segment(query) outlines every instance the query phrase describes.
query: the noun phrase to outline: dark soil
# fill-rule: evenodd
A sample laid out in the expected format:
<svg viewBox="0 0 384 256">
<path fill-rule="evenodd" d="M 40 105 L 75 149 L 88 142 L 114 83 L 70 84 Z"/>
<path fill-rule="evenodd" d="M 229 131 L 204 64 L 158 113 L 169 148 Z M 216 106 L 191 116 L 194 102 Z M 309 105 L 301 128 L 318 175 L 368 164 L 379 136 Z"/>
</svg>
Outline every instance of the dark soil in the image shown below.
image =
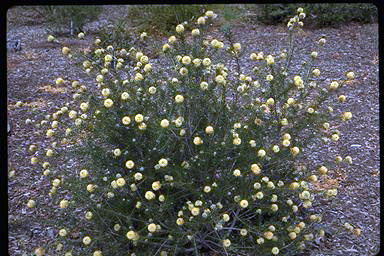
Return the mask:
<svg viewBox="0 0 384 256">
<path fill-rule="evenodd" d="M 356 73 L 356 80 L 350 84 L 346 92 L 347 100 L 343 107 L 353 113 L 353 119 L 343 131 L 341 142 L 343 150 L 324 147 L 315 151 L 310 160 L 315 161 L 325 154 L 333 158 L 339 153 L 343 156 L 352 155 L 353 162 L 345 173 L 339 174 L 344 176 L 345 180 L 343 187 L 340 191 L 341 203 L 331 207 L 327 205 L 330 214 L 325 222 L 342 226 L 346 221 L 363 230 L 359 238 L 343 230 L 339 236 L 330 236 L 312 249 L 311 255 L 375 255 L 379 249 L 380 200 L 379 141 L 379 76 L 378 53 L 378 24 L 360 24 L 356 23 L 343 26 L 339 28 L 329 28 L 307 31 L 299 41 L 300 48 L 305 50 L 298 53 L 300 57 L 309 54 L 321 36 L 327 37 L 327 44 L 324 50 L 319 54 L 317 66 L 321 69 L 322 76 L 328 77 L 329 81 L 343 79 L 346 72 L 352 70 Z M 34 124 L 27 125 L 25 120 L 30 117 L 33 123 L 38 113 L 48 113 L 70 99 L 74 90 L 67 84 L 55 90 L 48 89 L 47 85 L 53 84 L 56 78 L 60 76 L 69 81 L 80 80 L 81 84 L 91 83 L 92 79 L 73 65 L 73 61 L 62 55 L 60 44 L 47 44 L 47 34 L 43 24 L 38 19 L 32 18 L 36 22 L 27 22 L 16 14 L 22 10 L 15 10 L 8 13 L 7 39 L 18 38 L 22 41 L 22 50 L 18 52 L 9 52 L 7 58 L 7 84 L 8 116 L 11 128 L 8 138 L 8 172 L 15 170 L 15 176 L 8 178 L 8 209 L 9 255 L 30 255 L 34 248 L 54 239 L 53 231 L 43 224 L 45 219 L 49 218 L 51 213 L 42 211 L 38 208 L 30 209 L 25 206 L 29 198 L 34 198 L 38 201 L 45 201 L 47 187 L 50 181 L 30 166 L 29 144 L 42 139 L 35 132 Z M 285 26 L 266 26 L 256 25 L 248 26 L 243 24 L 234 26 L 234 33 L 241 43 L 257 52 L 262 50 L 266 53 L 287 47 L 287 32 Z M 74 50 L 84 49 L 87 43 L 94 40 L 90 34 L 84 42 L 58 37 Z M 106 14 L 100 18 L 99 23 L 104 25 L 109 16 Z M 15 105 L 18 100 L 24 103 L 20 108 Z"/>
</svg>

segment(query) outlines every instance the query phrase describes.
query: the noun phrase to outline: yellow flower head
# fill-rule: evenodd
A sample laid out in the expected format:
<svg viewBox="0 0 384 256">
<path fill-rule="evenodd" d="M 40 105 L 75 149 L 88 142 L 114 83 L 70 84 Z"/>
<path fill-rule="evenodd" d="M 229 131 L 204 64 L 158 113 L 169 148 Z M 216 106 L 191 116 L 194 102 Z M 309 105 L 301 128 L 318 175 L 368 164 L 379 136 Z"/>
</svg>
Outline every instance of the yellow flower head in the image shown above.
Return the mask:
<svg viewBox="0 0 384 256">
<path fill-rule="evenodd" d="M 237 177 L 239 177 L 241 175 L 241 171 L 239 169 L 235 169 L 233 172 L 233 175 Z"/>
<path fill-rule="evenodd" d="M 259 175 L 261 173 L 261 169 L 258 164 L 252 164 L 251 167 L 252 172 L 256 174 L 257 175 Z"/>
<path fill-rule="evenodd" d="M 348 72 L 346 75 L 346 76 L 348 80 L 352 80 L 356 77 L 355 76 L 354 72 L 350 71 L 352 72 Z"/>
<path fill-rule="evenodd" d="M 126 235 L 129 240 L 138 240 L 139 238 L 139 234 L 137 232 L 130 230 L 132 231 L 127 232 L 127 233 Z"/>
<path fill-rule="evenodd" d="M 338 82 L 334 81 L 332 83 L 331 81 L 330 88 L 331 89 L 336 90 L 339 86 Z"/>
<path fill-rule="evenodd" d="M 193 143 L 196 145 L 200 145 L 203 144 L 203 140 L 199 137 L 194 137 Z"/>
<path fill-rule="evenodd" d="M 110 99 L 106 99 L 104 102 L 104 106 L 108 108 L 111 108 L 113 105 L 113 101 Z"/>
<path fill-rule="evenodd" d="M 197 23 L 200 25 L 206 24 L 205 23 L 206 21 L 204 17 L 200 17 L 197 19 Z"/>
<path fill-rule="evenodd" d="M 260 157 L 264 157 L 266 154 L 265 150 L 264 149 L 260 149 L 258 152 L 258 156 Z"/>
<path fill-rule="evenodd" d="M 229 246 L 230 248 L 231 243 L 232 242 L 228 239 L 225 239 L 223 242 L 223 246 L 228 248 Z"/>
<path fill-rule="evenodd" d="M 248 206 L 248 201 L 246 200 L 241 200 L 240 202 L 240 206 L 243 208 L 247 208 Z"/>
<path fill-rule="evenodd" d="M 184 26 L 181 24 L 180 24 L 176 26 L 176 32 L 179 33 L 183 33 L 184 31 Z"/>
<path fill-rule="evenodd" d="M 159 163 L 160 167 L 166 167 L 168 164 L 168 160 L 164 158 L 163 158 L 161 159 L 160 159 L 158 163 Z"/>
<path fill-rule="evenodd" d="M 121 177 L 122 178 L 118 178 L 116 181 L 117 186 L 122 187 L 126 184 L 126 183 L 125 179 Z"/>
<path fill-rule="evenodd" d="M 214 128 L 211 126 L 207 126 L 205 130 L 206 133 L 209 134 L 213 134 L 214 132 Z"/>
<path fill-rule="evenodd" d="M 160 124 L 162 128 L 167 128 L 169 125 L 169 121 L 167 119 L 163 119 Z"/>
<path fill-rule="evenodd" d="M 190 64 L 192 60 L 191 59 L 189 56 L 186 56 L 182 57 L 182 58 L 181 62 L 186 65 Z"/>
<path fill-rule="evenodd" d="M 161 188 L 161 184 L 160 181 L 156 181 L 152 183 L 152 189 L 155 191 L 159 190 Z"/>
<path fill-rule="evenodd" d="M 80 171 L 80 178 L 84 178 L 88 177 L 88 171 L 85 169 L 84 169 Z"/>
<path fill-rule="evenodd" d="M 204 58 L 203 61 L 203 65 L 206 66 L 210 66 L 211 64 L 211 60 L 208 58 Z"/>
<path fill-rule="evenodd" d="M 59 206 L 60 204 L 60 208 L 67 208 L 69 205 L 69 201 L 64 199 L 65 200 L 61 200 Z"/>
<path fill-rule="evenodd" d="M 144 117 L 142 114 L 138 114 L 135 116 L 135 120 L 137 123 L 141 123 L 143 121 Z"/>
<path fill-rule="evenodd" d="M 200 35 L 200 30 L 198 29 L 193 29 L 192 32 L 192 36 L 196 36 Z"/>
<path fill-rule="evenodd" d="M 131 121 L 130 117 L 126 116 L 125 115 L 122 119 L 122 123 L 125 125 L 129 125 L 131 122 Z"/>
<path fill-rule="evenodd" d="M 151 191 L 147 191 L 145 194 L 145 198 L 148 200 L 153 200 L 155 198 L 155 194 Z"/>
<path fill-rule="evenodd" d="M 168 38 L 168 42 L 172 44 L 176 42 L 176 37 L 173 35 Z"/>
<path fill-rule="evenodd" d="M 175 99 L 176 103 L 182 103 L 184 101 L 184 97 L 181 95 L 176 95 Z"/>
<path fill-rule="evenodd" d="M 134 166 L 135 165 L 133 161 L 131 160 L 127 160 L 129 161 L 126 161 L 125 165 L 128 169 L 132 169 Z"/>
<path fill-rule="evenodd" d="M 148 231 L 152 233 L 156 232 L 157 227 L 156 224 L 152 223 L 147 226 Z"/>
</svg>

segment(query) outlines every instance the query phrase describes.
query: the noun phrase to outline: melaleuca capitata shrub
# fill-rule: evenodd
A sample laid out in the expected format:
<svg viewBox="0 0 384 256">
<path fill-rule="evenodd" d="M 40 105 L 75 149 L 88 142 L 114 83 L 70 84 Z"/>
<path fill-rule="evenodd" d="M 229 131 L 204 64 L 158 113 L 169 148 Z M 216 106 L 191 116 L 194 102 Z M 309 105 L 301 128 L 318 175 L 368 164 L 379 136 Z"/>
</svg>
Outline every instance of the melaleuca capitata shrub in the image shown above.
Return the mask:
<svg viewBox="0 0 384 256">
<path fill-rule="evenodd" d="M 74 89 L 73 100 L 58 109 L 44 123 L 44 136 L 49 139 L 49 145 L 31 146 L 31 162 L 51 180 L 50 201 L 58 216 L 54 221 L 61 250 L 80 252 L 84 255 L 197 255 L 260 255 L 295 255 L 318 236 L 324 236 L 324 228 L 321 222 L 324 214 L 318 198 L 337 199 L 337 186 L 322 187 L 331 169 L 344 167 L 353 160 L 351 156 L 326 159 L 319 165 L 307 161 L 309 145 L 327 143 L 341 144 L 342 138 L 341 127 L 352 118 L 352 113 L 343 108 L 347 81 L 354 79 L 354 72 L 346 70 L 346 77 L 330 82 L 321 76 L 321 71 L 316 65 L 317 56 L 326 44 L 326 38 L 319 38 L 318 49 L 308 51 L 308 57 L 299 69 L 293 68 L 295 40 L 306 16 L 303 9 L 299 7 L 297 15 L 288 22 L 289 40 L 287 49 L 280 52 L 255 52 L 236 41 L 229 28 L 225 27 L 221 38 L 211 38 L 209 28 L 217 17 L 211 10 L 191 22 L 177 25 L 172 36 L 162 43 L 159 59 L 149 58 L 149 49 L 144 50 L 134 46 L 128 49 L 118 47 L 118 43 L 102 48 L 100 38 L 85 52 L 73 52 L 66 45 L 62 49 L 63 53 L 76 61 L 94 82 L 85 85 L 75 79 L 59 77 L 54 82 L 59 86 L 65 85 Z M 139 40 L 148 40 L 148 33 L 142 33 Z M 30 201 L 27 206 L 36 207 L 36 201 Z"/>
</svg>

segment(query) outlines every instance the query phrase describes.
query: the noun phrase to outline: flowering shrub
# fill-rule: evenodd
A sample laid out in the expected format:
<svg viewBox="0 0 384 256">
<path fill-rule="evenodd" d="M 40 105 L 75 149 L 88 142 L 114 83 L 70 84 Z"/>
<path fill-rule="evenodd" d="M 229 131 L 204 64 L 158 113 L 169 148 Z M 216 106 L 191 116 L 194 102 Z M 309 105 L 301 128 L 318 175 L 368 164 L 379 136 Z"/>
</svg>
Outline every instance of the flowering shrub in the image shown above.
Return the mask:
<svg viewBox="0 0 384 256">
<path fill-rule="evenodd" d="M 306 14 L 300 7 L 297 15 L 288 22 L 290 48 L 278 53 L 253 52 L 234 40 L 229 29 L 224 29 L 223 38 L 208 38 L 207 31 L 216 16 L 214 12 L 208 11 L 190 23 L 177 25 L 172 36 L 162 46 L 161 60 L 148 58 L 148 53 L 136 48 L 122 49 L 112 46 L 100 48 L 101 40 L 97 39 L 90 52 L 76 53 L 63 46 L 62 53 L 81 61 L 84 71 L 95 79 L 93 84 L 84 85 L 75 80 L 70 83 L 76 91 L 73 100 L 53 113 L 49 119 L 41 122 L 50 145 L 30 146 L 31 162 L 53 182 L 49 193 L 57 215 L 55 222 L 60 250 L 74 251 L 79 250 L 88 255 L 163 255 L 255 255 L 293 255 L 304 249 L 306 243 L 325 233 L 321 220 L 323 215 L 318 198 L 337 198 L 337 186 L 322 186 L 331 168 L 341 168 L 353 158 L 324 159 L 323 165 L 313 165 L 308 159 L 307 146 L 316 143 L 336 143 L 341 137 L 340 127 L 352 117 L 352 113 L 343 109 L 345 82 L 354 78 L 354 72 L 348 71 L 344 80 L 328 82 L 320 78 L 321 72 L 315 65 L 320 49 L 327 43 L 325 38 L 319 39 L 319 50 L 311 52 L 300 70 L 292 68 L 296 32 L 301 29 Z M 249 58 L 253 66 L 245 68 L 241 66 L 245 58 Z M 56 78 L 56 85 L 65 85 L 69 82 L 63 78 Z M 32 200 L 28 202 L 28 207 L 45 206 Z M 143 33 L 140 40 L 146 40 L 147 34 Z M 333 103 L 333 95 L 338 96 Z"/>
</svg>

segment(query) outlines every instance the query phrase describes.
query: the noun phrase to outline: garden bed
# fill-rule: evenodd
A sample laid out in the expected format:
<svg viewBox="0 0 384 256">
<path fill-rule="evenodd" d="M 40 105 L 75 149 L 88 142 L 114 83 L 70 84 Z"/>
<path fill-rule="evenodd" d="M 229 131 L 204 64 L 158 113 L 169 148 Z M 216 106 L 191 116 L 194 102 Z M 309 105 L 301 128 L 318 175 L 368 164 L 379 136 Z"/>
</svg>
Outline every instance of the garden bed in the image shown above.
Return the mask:
<svg viewBox="0 0 384 256">
<path fill-rule="evenodd" d="M 363 230 L 359 238 L 343 231 L 341 235 L 328 237 L 312 249 L 311 255 L 375 255 L 379 249 L 380 200 L 379 141 L 379 76 L 378 53 L 378 24 L 362 24 L 354 23 L 337 28 L 328 28 L 306 31 L 299 40 L 300 48 L 305 50 L 298 53 L 300 57 L 309 54 L 321 36 L 327 37 L 327 43 L 318 58 L 317 65 L 321 70 L 323 76 L 333 80 L 342 79 L 346 71 L 353 70 L 356 74 L 356 80 L 348 85 L 347 100 L 344 107 L 353 113 L 353 118 L 342 135 L 341 143 L 343 147 L 340 152 L 333 147 L 314 148 L 309 161 L 317 161 L 320 156 L 328 155 L 333 158 L 338 154 L 353 156 L 353 162 L 345 173 L 339 174 L 345 176 L 340 194 L 343 203 L 329 208 L 330 214 L 324 221 L 341 225 L 347 221 Z M 27 151 L 30 144 L 38 139 L 33 126 L 25 123 L 26 118 L 34 119 L 34 113 L 49 112 L 56 107 L 61 106 L 72 97 L 71 88 L 61 87 L 54 90 L 49 87 L 57 77 L 61 76 L 66 80 L 79 80 L 82 84 L 93 83 L 92 78 L 73 65 L 73 61 L 62 55 L 60 44 L 47 44 L 47 34 L 42 23 L 17 23 L 17 19 L 7 26 L 7 39 L 17 38 L 21 40 L 22 51 L 7 53 L 7 82 L 8 116 L 12 128 L 8 136 L 8 172 L 15 170 L 15 175 L 8 180 L 8 213 L 9 255 L 30 255 L 34 248 L 54 239 L 54 232 L 43 224 L 45 220 L 51 217 L 52 212 L 44 212 L 38 208 L 28 209 L 25 204 L 31 196 L 38 201 L 46 201 L 50 181 L 30 167 L 30 159 Z M 255 25 L 249 26 L 242 24 L 233 26 L 234 38 L 240 39 L 241 44 L 252 49 L 266 53 L 287 47 L 288 34 L 285 26 L 267 26 Z M 83 49 L 86 44 L 76 40 L 66 42 L 73 49 Z M 90 34 L 85 41 L 92 42 L 94 37 Z M 17 101 L 25 102 L 20 108 L 15 105 Z"/>
</svg>

